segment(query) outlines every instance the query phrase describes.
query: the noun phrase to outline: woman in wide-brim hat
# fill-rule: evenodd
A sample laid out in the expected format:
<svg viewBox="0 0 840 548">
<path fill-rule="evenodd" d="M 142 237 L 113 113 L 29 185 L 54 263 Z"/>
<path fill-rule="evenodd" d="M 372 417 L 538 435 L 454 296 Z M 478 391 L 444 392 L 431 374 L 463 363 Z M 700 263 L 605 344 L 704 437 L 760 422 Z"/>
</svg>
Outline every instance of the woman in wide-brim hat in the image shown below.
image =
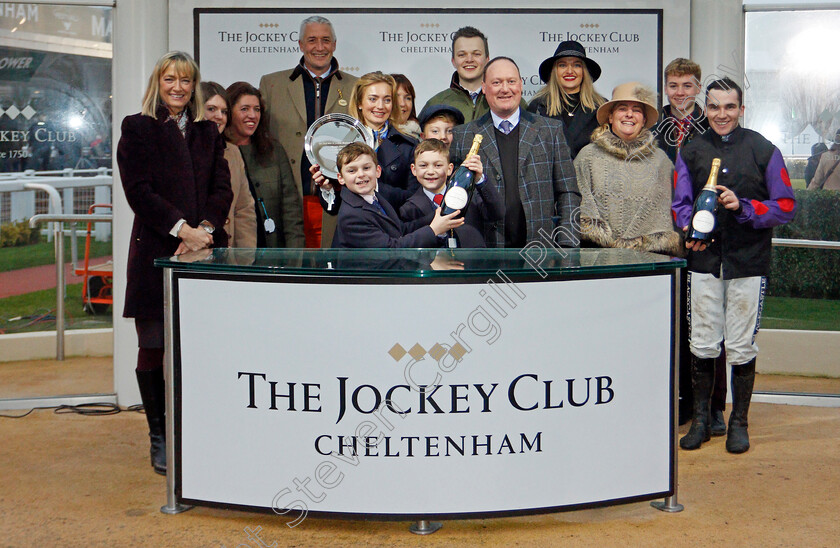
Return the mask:
<svg viewBox="0 0 840 548">
<path fill-rule="evenodd" d="M 559 44 L 553 56 L 543 61 L 539 68 L 540 77 L 546 85 L 540 89 L 530 103 L 527 110 L 545 116 L 564 121 L 565 136 L 571 150 L 573 160 L 580 150 L 589 143 L 591 134 L 599 126 L 594 116 L 597 109 L 606 99 L 595 91 L 594 82 L 601 76 L 601 68 L 595 61 L 587 57 L 584 47 L 576 41 L 565 41 Z"/>
<path fill-rule="evenodd" d="M 657 122 L 656 96 L 650 89 L 636 82 L 618 85 L 613 92 L 612 99 L 598 108 L 596 117 L 600 126 L 592 135 L 592 143 L 583 148 L 574 162 L 581 199 L 581 236 L 584 241 L 599 247 L 628 248 L 679 256 L 684 250 L 680 237 L 674 229 L 670 212 L 673 165 L 664 152 L 658 147 L 654 136 L 649 130 Z"/>
</svg>

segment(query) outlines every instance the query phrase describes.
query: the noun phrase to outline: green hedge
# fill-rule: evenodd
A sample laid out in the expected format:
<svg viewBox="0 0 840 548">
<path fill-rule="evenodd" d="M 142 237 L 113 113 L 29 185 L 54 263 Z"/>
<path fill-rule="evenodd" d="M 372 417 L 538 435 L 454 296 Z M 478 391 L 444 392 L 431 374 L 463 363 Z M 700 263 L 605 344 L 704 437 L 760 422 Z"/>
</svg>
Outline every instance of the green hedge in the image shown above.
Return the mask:
<svg viewBox="0 0 840 548">
<path fill-rule="evenodd" d="M 20 221 L 0 224 L 0 247 L 13 247 L 34 244 L 40 242 L 43 238 L 41 237 L 40 228 L 30 228 L 28 221 Z"/>
<path fill-rule="evenodd" d="M 807 249 L 780 247 L 773 248 L 773 258 L 771 275 L 768 287 L 768 295 L 783 297 L 796 297 L 830 299 L 840 299 L 840 250 Z M 795 219 L 791 223 L 775 228 L 774 237 L 781 238 L 840 241 L 840 192 L 825 190 L 795 190 L 798 209 Z"/>
</svg>

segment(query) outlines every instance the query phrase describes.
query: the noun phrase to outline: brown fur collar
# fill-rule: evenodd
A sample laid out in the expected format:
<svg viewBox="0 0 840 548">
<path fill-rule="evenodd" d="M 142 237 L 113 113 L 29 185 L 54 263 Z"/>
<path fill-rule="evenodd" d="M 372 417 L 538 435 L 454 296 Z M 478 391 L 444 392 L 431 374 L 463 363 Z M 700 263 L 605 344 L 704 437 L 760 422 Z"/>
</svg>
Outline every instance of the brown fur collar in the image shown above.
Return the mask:
<svg viewBox="0 0 840 548">
<path fill-rule="evenodd" d="M 652 157 L 657 148 L 654 135 L 648 129 L 643 129 L 636 139 L 629 141 L 625 141 L 618 137 L 610 131 L 609 126 L 605 124 L 593 132 L 592 141 L 610 154 L 620 159 L 625 160 L 629 157 L 641 158 Z"/>
</svg>

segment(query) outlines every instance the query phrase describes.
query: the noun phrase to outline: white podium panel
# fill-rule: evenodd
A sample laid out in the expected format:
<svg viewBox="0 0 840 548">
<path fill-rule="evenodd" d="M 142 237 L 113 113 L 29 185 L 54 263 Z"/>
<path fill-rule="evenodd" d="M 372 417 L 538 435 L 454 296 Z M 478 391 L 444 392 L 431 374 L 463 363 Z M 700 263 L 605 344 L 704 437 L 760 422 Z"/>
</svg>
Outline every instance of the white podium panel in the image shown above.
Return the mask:
<svg viewBox="0 0 840 548">
<path fill-rule="evenodd" d="M 315 512 L 398 518 L 515 514 L 657 498 L 673 493 L 672 342 L 672 273 L 598 279 L 520 282 L 503 279 L 448 282 L 419 279 L 331 280 L 175 272 L 176 493 L 182 502 L 287 511 L 292 518 Z"/>
</svg>

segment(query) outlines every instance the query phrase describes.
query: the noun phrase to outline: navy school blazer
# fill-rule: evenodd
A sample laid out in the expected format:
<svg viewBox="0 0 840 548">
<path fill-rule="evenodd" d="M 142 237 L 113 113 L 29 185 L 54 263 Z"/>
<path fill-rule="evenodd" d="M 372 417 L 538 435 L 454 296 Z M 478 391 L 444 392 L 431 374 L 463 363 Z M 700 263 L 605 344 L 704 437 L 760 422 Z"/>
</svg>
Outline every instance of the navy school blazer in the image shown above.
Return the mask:
<svg viewBox="0 0 840 548">
<path fill-rule="evenodd" d="M 435 206 L 421 188 L 409 198 L 399 211 L 400 218 L 407 222 L 423 219 L 430 223 L 435 211 Z M 482 232 L 472 225 L 465 218 L 465 224 L 455 229 L 455 235 L 459 248 L 482 248 L 486 247 Z M 473 196 L 473 202 L 467 210 L 468 215 L 478 207 L 475 199 L 479 197 L 476 192 Z M 438 238 L 441 245 L 445 243 L 444 239 Z M 480 215 L 475 212 L 474 216 Z"/>
<path fill-rule="evenodd" d="M 376 192 L 377 198 L 387 214 L 384 214 L 371 204 L 369 204 L 360 196 L 343 187 L 340 194 L 343 203 L 338 213 L 337 229 L 333 242 L 333 248 L 426 248 L 438 246 L 438 239 L 427 222 L 423 224 L 423 219 L 404 224 L 397 215 L 393 207 Z"/>
</svg>

